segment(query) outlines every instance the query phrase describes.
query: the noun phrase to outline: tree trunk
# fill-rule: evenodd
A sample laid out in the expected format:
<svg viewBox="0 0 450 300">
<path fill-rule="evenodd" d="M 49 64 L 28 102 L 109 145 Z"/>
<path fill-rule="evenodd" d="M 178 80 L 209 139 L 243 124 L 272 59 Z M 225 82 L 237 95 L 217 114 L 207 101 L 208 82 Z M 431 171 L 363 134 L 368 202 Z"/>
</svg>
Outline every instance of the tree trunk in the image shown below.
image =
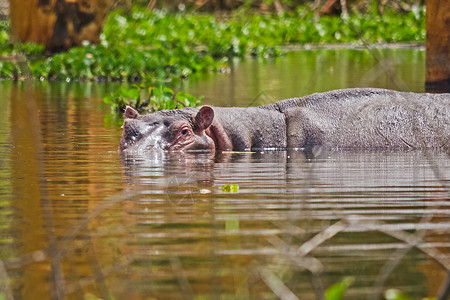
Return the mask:
<svg viewBox="0 0 450 300">
<path fill-rule="evenodd" d="M 426 83 L 426 89 L 430 91 L 450 92 L 450 0 L 427 0 L 426 3 Z"/>
<path fill-rule="evenodd" d="M 105 17 L 113 0 L 10 0 L 11 40 L 14 42 L 32 42 L 45 45 L 46 49 L 53 52 L 66 50 L 74 46 L 80 45 L 82 41 L 86 40 L 92 43 L 97 43 Z"/>
</svg>

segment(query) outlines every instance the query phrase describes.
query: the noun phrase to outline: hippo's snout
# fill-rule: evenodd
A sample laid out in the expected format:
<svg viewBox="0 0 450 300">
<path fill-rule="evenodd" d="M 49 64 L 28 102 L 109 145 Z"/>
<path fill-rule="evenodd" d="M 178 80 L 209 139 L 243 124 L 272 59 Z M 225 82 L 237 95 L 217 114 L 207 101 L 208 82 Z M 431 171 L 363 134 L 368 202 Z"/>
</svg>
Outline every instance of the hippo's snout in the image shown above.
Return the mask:
<svg viewBox="0 0 450 300">
<path fill-rule="evenodd" d="M 148 123 L 139 119 L 134 119 L 126 118 L 122 127 L 123 132 L 122 137 L 120 143 L 119 150 L 125 150 L 130 149 L 137 150 L 160 149 L 165 150 L 168 146 L 168 142 L 164 138 L 165 134 L 163 134 L 165 126 L 159 122 L 152 122 Z"/>
</svg>

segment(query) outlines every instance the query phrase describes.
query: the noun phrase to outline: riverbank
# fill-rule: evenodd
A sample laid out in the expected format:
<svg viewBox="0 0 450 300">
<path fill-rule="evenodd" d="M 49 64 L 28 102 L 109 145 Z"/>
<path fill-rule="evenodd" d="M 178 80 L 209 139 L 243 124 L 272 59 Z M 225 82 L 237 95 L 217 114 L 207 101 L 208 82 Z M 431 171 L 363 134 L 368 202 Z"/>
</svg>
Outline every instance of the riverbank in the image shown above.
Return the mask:
<svg viewBox="0 0 450 300">
<path fill-rule="evenodd" d="M 365 47 L 369 44 L 378 46 L 393 43 L 406 43 L 415 45 L 425 42 L 425 9 L 417 7 L 409 12 L 401 13 L 393 11 L 386 11 L 380 16 L 375 8 L 364 14 L 353 13 L 346 18 L 335 16 L 326 16 L 318 17 L 309 7 L 302 7 L 294 11 L 280 15 L 255 14 L 247 15 L 236 14 L 221 20 L 211 15 L 188 13 L 171 14 L 164 11 L 149 11 L 143 8 L 135 7 L 128 13 L 117 11 L 111 13 L 105 24 L 99 45 L 86 44 L 62 53 L 51 55 L 45 52 L 42 46 L 30 44 L 12 45 L 9 40 L 7 23 L 3 22 L 0 27 L 0 78 L 7 79 L 73 80 L 170 82 L 187 78 L 196 73 L 209 72 L 219 72 L 227 69 L 230 59 L 248 56 L 265 59 L 283 55 L 284 52 L 302 48 L 329 47 Z"/>
<path fill-rule="evenodd" d="M 305 50 L 320 50 L 324 49 L 337 50 L 343 49 L 354 50 L 377 49 L 412 49 L 425 50 L 425 42 L 404 42 L 402 43 L 379 43 L 375 44 L 353 43 L 325 44 L 318 45 L 316 44 L 292 45 L 287 45 L 279 47 L 281 51 L 286 52 L 298 51 Z"/>
</svg>

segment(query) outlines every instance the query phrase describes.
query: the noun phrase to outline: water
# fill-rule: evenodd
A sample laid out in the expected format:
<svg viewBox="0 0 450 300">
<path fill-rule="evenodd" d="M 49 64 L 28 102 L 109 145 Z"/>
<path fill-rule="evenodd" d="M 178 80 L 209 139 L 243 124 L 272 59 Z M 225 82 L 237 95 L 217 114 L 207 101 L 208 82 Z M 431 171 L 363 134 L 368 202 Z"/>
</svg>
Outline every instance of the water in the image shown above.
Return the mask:
<svg viewBox="0 0 450 300">
<path fill-rule="evenodd" d="M 286 56 L 272 60 L 259 60 L 249 59 L 238 64 L 236 68 L 232 67 L 230 74 L 214 74 L 206 76 L 207 80 L 190 81 L 185 84 L 188 91 L 195 95 L 205 95 L 204 103 L 222 106 L 242 106 L 267 104 L 282 99 L 302 96 L 317 92 L 323 92 L 336 89 L 358 87 L 373 87 L 415 92 L 424 92 L 425 72 L 425 50 L 414 48 L 408 49 L 334 50 L 330 49 L 308 50 L 289 52 Z"/>
<path fill-rule="evenodd" d="M 331 152 L 306 155 L 300 151 L 272 151 L 252 153 L 190 154 L 165 153 L 123 154 L 116 151 L 120 137 L 121 119 L 113 116 L 100 98 L 113 87 L 105 84 L 61 84 L 0 82 L 0 103 L 4 117 L 0 118 L 0 200 L 2 205 L 0 223 L 0 291 L 6 298 L 31 299 L 61 298 L 78 299 L 93 296 L 104 299 L 183 299 L 200 298 L 277 299 L 295 295 L 301 299 L 317 299 L 333 284 L 347 280 L 352 282 L 345 299 L 378 299 L 388 289 L 395 288 L 415 298 L 438 295 L 449 267 L 450 231 L 449 174 L 450 158 L 446 153 L 422 151 L 385 151 Z M 250 103 L 262 90 L 268 95 L 256 100 L 265 102 L 271 97 L 279 99 L 294 96 L 295 86 L 292 81 L 282 90 L 284 79 L 289 80 L 303 65 L 293 65 L 291 55 L 273 62 L 256 62 L 249 60 L 235 67 L 234 73 L 211 76 L 208 80 L 186 83 L 187 92 L 206 95 L 210 104 Z M 416 79 L 424 76 L 410 71 L 423 63 L 422 51 L 416 50 L 384 50 L 393 61 L 410 57 L 406 66 L 398 65 L 398 77 L 412 90 L 421 90 Z M 349 79 L 337 84 L 332 77 L 322 78 L 319 72 L 311 88 L 299 88 L 305 93 L 356 85 L 360 82 Z M 373 68 L 363 64 L 353 67 L 344 66 L 352 60 L 338 59 L 329 67 L 344 73 L 337 77 L 361 79 L 355 72 Z M 328 50 L 334 58 L 350 56 L 343 50 Z M 259 69 L 254 78 L 248 74 L 249 65 Z M 258 87 L 243 79 L 262 78 Z M 233 86 L 230 77 L 239 78 Z"/>
</svg>

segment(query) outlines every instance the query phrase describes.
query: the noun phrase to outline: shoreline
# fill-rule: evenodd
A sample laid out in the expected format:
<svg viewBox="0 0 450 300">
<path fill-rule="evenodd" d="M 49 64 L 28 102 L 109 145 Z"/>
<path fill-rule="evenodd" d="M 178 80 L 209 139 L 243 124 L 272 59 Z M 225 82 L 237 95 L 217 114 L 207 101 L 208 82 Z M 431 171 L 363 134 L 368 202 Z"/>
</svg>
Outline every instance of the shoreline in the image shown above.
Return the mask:
<svg viewBox="0 0 450 300">
<path fill-rule="evenodd" d="M 314 44 L 294 45 L 278 46 L 277 48 L 284 51 L 288 52 L 292 52 L 304 50 L 346 50 L 344 49 L 353 50 L 380 49 L 412 49 L 425 50 L 425 42 L 419 42 L 415 43 L 409 42 L 402 43 L 379 43 L 375 44 L 357 43 L 347 43 L 325 44 Z"/>
</svg>

